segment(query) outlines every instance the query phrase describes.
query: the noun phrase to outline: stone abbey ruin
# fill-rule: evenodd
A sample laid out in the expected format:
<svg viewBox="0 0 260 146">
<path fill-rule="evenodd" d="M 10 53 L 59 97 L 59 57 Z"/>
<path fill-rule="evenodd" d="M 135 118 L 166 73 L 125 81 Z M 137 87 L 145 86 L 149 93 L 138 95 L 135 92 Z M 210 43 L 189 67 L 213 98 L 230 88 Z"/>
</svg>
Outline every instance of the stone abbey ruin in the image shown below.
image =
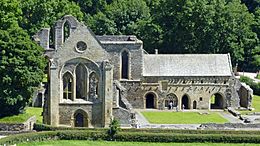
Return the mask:
<svg viewBox="0 0 260 146">
<path fill-rule="evenodd" d="M 200 110 L 206 109 L 245 108 L 251 108 L 252 92 L 247 86 L 240 83 L 233 75 L 230 56 L 229 54 L 157 54 L 149 54 L 144 50 L 142 41 L 131 35 L 111 35 L 98 36 L 92 33 L 90 29 L 82 23 L 77 21 L 73 16 L 65 16 L 56 22 L 52 29 L 48 28 L 41 29 L 33 38 L 45 49 L 45 54 L 49 61 L 48 70 L 48 82 L 46 86 L 45 93 L 41 96 L 45 96 L 44 105 L 44 123 L 56 126 L 87 127 L 107 127 L 113 117 L 118 119 L 122 125 L 130 126 L 135 123 L 135 113 L 134 109 L 150 109 L 167 110 L 170 104 L 172 109 L 179 110 L 183 108 L 189 110 L 195 109 Z M 50 47 L 50 34 L 53 34 L 53 41 L 54 45 Z"/>
</svg>

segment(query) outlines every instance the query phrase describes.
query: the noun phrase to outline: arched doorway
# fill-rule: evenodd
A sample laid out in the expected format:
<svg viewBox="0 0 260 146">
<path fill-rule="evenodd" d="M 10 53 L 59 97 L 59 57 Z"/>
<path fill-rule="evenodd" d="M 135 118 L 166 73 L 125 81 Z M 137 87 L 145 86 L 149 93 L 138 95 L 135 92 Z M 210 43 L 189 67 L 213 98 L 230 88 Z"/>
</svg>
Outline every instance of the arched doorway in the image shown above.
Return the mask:
<svg viewBox="0 0 260 146">
<path fill-rule="evenodd" d="M 83 114 L 79 113 L 78 112 L 75 116 L 75 127 L 84 127 L 84 118 Z"/>
<path fill-rule="evenodd" d="M 174 108 L 178 106 L 178 99 L 176 95 L 172 93 L 171 93 L 169 94 L 168 94 L 166 99 L 165 100 L 165 104 L 164 102 L 165 106 L 165 107 L 170 108 L 169 106 L 172 101 L 172 108 Z"/>
<path fill-rule="evenodd" d="M 213 94 L 210 99 L 210 109 L 223 109 L 224 107 L 224 101 L 222 100 L 224 100 L 222 95 L 218 93 L 214 94 Z"/>
<path fill-rule="evenodd" d="M 197 103 L 194 99 L 193 104 L 193 109 L 197 109 Z"/>
<path fill-rule="evenodd" d="M 88 127 L 88 117 L 86 113 L 87 112 L 85 112 L 82 110 L 77 110 L 74 114 L 74 126 L 77 127 Z"/>
<path fill-rule="evenodd" d="M 183 109 L 190 109 L 189 98 L 187 95 L 184 95 L 182 98 L 182 106 L 181 104 L 182 108 Z"/>
<path fill-rule="evenodd" d="M 156 106 L 155 105 L 155 101 L 156 101 L 154 93 L 148 93 L 148 95 L 147 93 L 145 97 L 146 101 L 146 108 L 155 108 Z"/>
</svg>

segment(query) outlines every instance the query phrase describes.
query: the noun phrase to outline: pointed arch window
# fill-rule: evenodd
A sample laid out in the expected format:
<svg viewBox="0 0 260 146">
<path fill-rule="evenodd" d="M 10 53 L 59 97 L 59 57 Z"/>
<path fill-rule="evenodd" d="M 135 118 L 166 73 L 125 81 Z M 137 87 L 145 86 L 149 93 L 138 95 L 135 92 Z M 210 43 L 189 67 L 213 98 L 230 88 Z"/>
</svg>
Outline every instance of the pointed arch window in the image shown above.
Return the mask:
<svg viewBox="0 0 260 146">
<path fill-rule="evenodd" d="M 63 38 L 63 42 L 65 42 L 65 41 L 70 35 L 70 25 L 68 21 L 65 21 L 63 28 L 63 33 L 64 37 Z"/>
<path fill-rule="evenodd" d="M 89 80 L 89 94 L 91 99 L 94 99 L 98 97 L 98 78 L 96 74 L 97 73 L 91 73 Z"/>
<path fill-rule="evenodd" d="M 121 54 L 121 78 L 124 79 L 129 79 L 129 75 L 128 77 L 129 73 L 129 54 L 125 49 Z"/>
<path fill-rule="evenodd" d="M 68 72 L 66 72 L 63 76 L 63 99 L 68 99 L 72 100 L 72 94 L 73 96 L 72 92 L 73 93 L 72 87 L 73 79 L 72 75 Z"/>
<path fill-rule="evenodd" d="M 76 98 L 81 99 L 89 100 L 88 99 L 87 93 L 88 87 L 88 71 L 85 65 L 81 64 L 79 64 L 78 66 L 77 64 L 76 71 Z"/>
</svg>

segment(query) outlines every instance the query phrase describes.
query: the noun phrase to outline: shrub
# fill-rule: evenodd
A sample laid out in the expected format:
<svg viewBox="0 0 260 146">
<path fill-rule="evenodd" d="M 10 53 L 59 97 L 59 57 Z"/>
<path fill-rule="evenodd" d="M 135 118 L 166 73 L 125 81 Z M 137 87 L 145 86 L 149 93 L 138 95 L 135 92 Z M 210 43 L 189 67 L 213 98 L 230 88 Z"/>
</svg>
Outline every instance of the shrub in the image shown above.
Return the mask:
<svg viewBox="0 0 260 146">
<path fill-rule="evenodd" d="M 117 141 L 124 141 L 147 142 L 185 142 L 189 143 L 194 142 L 212 142 L 217 143 L 215 142 L 228 143 L 260 143 L 260 132 L 256 133 L 254 132 L 250 134 L 250 131 L 243 131 L 249 134 L 230 134 L 231 132 L 227 134 L 226 133 L 208 134 L 201 134 L 202 130 L 197 133 L 196 134 L 194 129 L 193 133 L 170 133 L 170 130 L 164 133 L 162 132 L 155 133 L 147 132 L 143 132 L 142 130 L 137 132 L 131 131 L 121 131 L 114 135 L 113 139 Z M 59 140 L 107 140 L 107 133 L 103 131 L 93 130 L 65 130 L 63 131 L 47 131 L 34 133 L 30 133 L 13 135 L 7 137 L 0 140 L 0 145 L 7 144 L 7 145 L 14 144 L 31 141 Z M 177 130 L 179 132 L 182 130 Z M 233 132 L 236 133 L 236 131 Z"/>
<path fill-rule="evenodd" d="M 109 127 L 109 131 L 108 129 L 107 133 L 110 138 L 110 140 L 113 140 L 115 135 L 116 133 L 117 135 L 117 133 L 120 129 L 120 125 L 118 120 L 114 119 L 113 119 L 110 124 Z"/>
<path fill-rule="evenodd" d="M 34 127 L 33 129 L 37 131 L 50 131 L 65 130 L 92 130 L 101 131 L 105 131 L 108 129 L 102 128 L 95 128 L 79 127 L 57 127 L 49 125 L 36 123 L 35 122 Z"/>
</svg>

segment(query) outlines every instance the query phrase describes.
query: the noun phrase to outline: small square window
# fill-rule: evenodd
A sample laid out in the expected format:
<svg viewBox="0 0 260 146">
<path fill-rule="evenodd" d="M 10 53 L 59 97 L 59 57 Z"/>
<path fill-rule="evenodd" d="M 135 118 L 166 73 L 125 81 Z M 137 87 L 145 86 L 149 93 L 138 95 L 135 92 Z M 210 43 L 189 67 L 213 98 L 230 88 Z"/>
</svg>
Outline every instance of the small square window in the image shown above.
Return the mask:
<svg viewBox="0 0 260 146">
<path fill-rule="evenodd" d="M 201 102 L 203 100 L 201 96 L 199 99 Z"/>
</svg>

